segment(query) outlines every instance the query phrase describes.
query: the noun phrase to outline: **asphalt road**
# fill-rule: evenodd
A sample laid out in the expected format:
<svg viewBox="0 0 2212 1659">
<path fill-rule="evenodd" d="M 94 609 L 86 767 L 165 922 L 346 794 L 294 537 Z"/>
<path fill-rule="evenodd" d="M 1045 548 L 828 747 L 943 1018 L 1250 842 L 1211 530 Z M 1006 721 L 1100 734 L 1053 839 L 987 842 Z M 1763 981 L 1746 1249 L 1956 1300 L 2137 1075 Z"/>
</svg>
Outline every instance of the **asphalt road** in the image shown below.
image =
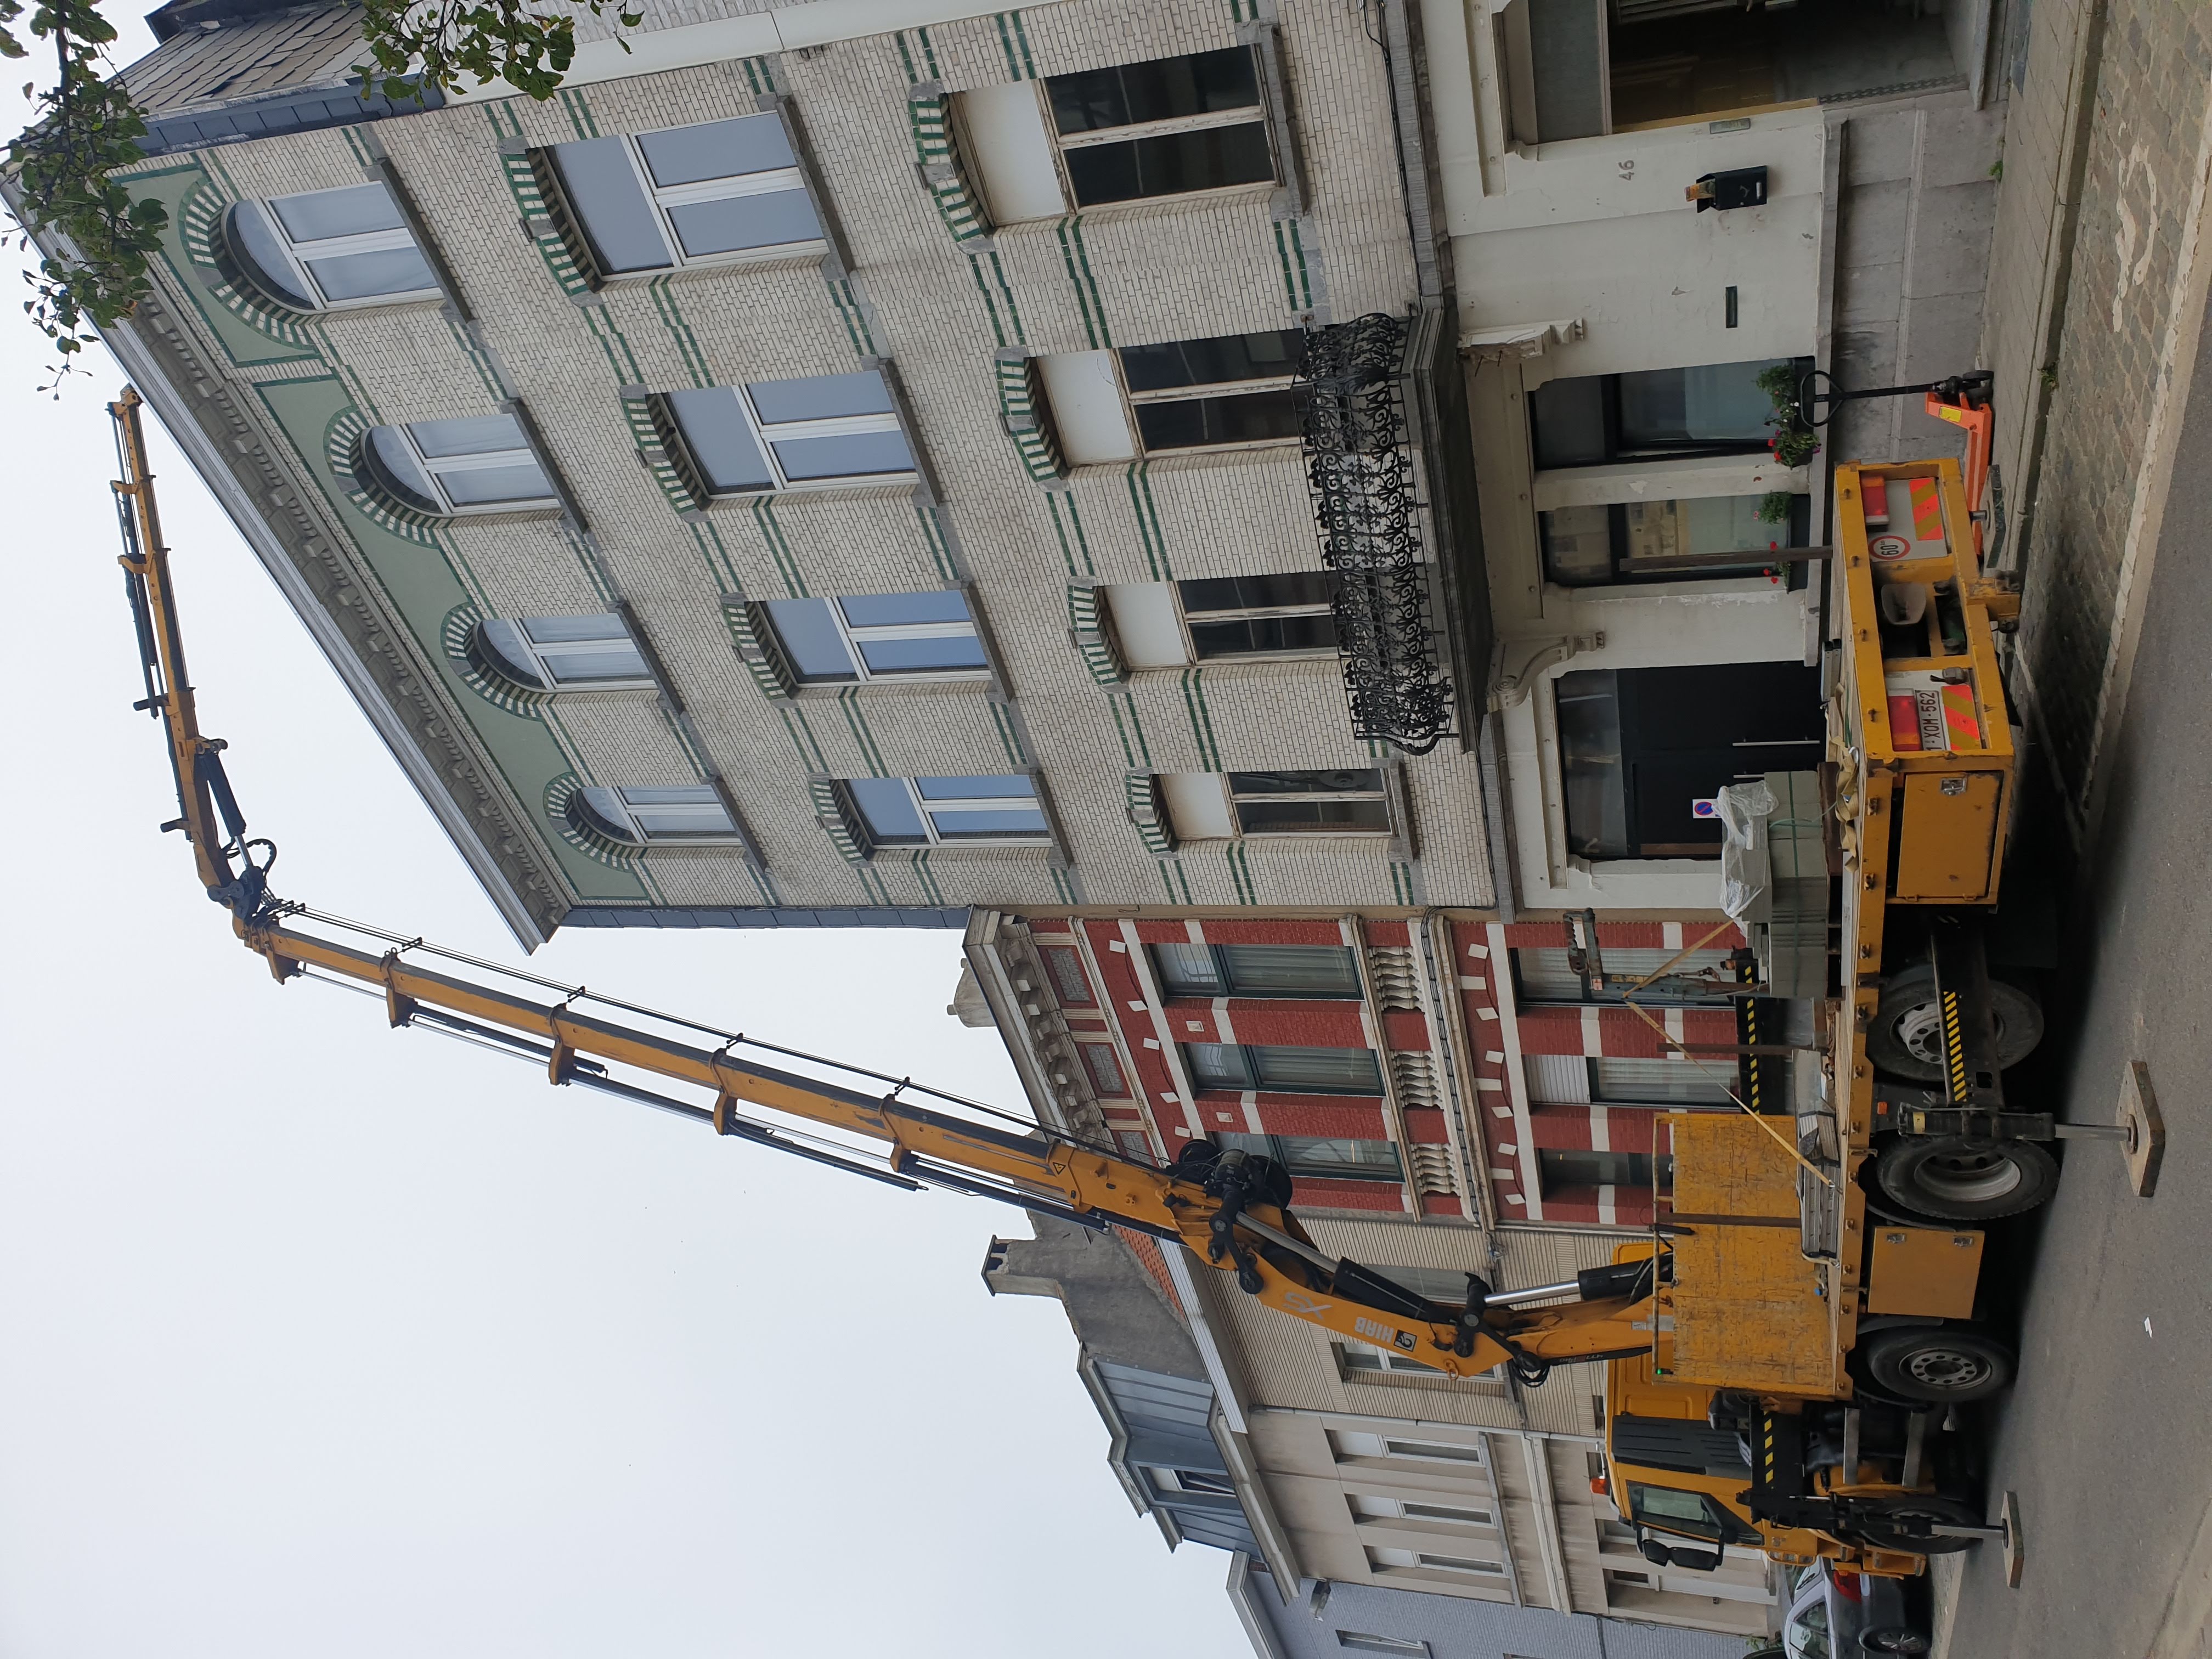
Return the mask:
<svg viewBox="0 0 2212 1659">
<path fill-rule="evenodd" d="M 2056 1093 L 2074 1121 L 2112 1122 L 2126 1062 L 2147 1061 L 2167 1126 L 2168 1143 L 2155 1196 L 2136 1198 L 2118 1152 L 2094 1142 L 2068 1145 L 2058 1194 L 2007 1243 L 2022 1352 L 2020 1381 L 1992 1415 L 1990 1492 L 2017 1492 L 2027 1550 L 2021 1585 L 2008 1589 L 1999 1550 L 1979 1545 L 1938 1577 L 1940 1650 L 1956 1659 L 2212 1659 L 2212 330 L 2207 332 L 2154 572 L 2141 649 L 2112 767 L 2112 797 L 2099 854 L 2071 880 L 2051 1036 L 2021 1081 Z"/>
</svg>

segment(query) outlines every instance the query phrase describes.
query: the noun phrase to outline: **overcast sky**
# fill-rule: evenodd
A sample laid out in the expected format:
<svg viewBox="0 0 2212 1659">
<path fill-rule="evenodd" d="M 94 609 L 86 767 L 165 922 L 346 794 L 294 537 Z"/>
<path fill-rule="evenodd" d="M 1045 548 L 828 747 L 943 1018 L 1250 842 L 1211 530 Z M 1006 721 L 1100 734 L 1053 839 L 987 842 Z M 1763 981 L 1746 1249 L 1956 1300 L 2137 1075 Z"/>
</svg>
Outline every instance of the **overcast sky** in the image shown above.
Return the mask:
<svg viewBox="0 0 2212 1659">
<path fill-rule="evenodd" d="M 155 828 L 175 813 L 158 726 L 128 706 L 142 692 L 115 556 L 106 361 L 52 401 L 34 391 L 48 357 L 11 302 L 0 315 L 0 410 L 9 647 L 0 658 L 16 786 L 0 1103 L 0 1654 L 6 1659 L 295 1659 L 842 1655 L 1079 1659 L 1248 1653 L 1222 1589 L 1227 1557 L 1193 1545 L 1172 1555 L 1115 1484 L 1057 1303 L 988 1295 L 978 1273 L 989 1236 L 1028 1231 L 1019 1212 L 945 1194 L 911 1195 L 766 1153 L 435 1036 L 387 1030 L 379 1005 L 315 985 L 276 986 L 197 887 L 187 846 Z M 280 842 L 279 891 L 501 960 L 520 960 L 489 904 L 246 547 L 155 426 L 155 465 L 204 728 L 231 741 L 230 771 L 255 830 Z M 534 970 L 1018 1107 L 1021 1094 L 996 1036 L 946 1018 L 959 952 L 953 933 L 670 933 L 576 930 L 538 951 Z"/>
</svg>

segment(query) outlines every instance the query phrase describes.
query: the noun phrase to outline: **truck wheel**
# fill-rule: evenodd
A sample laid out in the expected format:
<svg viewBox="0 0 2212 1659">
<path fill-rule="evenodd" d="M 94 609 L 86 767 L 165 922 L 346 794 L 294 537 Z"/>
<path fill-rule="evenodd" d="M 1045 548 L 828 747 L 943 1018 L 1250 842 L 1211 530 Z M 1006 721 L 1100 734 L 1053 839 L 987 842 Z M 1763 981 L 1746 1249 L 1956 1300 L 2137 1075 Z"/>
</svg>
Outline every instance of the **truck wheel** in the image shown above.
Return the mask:
<svg viewBox="0 0 2212 1659">
<path fill-rule="evenodd" d="M 2057 1162 L 2040 1145 L 2027 1141 L 1978 1142 L 1961 1136 L 1923 1139 L 1901 1138 L 1883 1148 L 1875 1172 L 1884 1192 L 1901 1204 L 1924 1215 L 1948 1220 L 1978 1222 L 2022 1212 L 2045 1203 L 2055 1190 L 2059 1176 Z"/>
<path fill-rule="evenodd" d="M 1925 1554 L 1948 1553 L 1964 1550 L 1978 1540 L 1972 1537 L 1929 1535 L 1921 1529 L 1923 1524 L 1979 1526 L 1984 1519 L 1972 1506 L 1960 1500 L 1932 1495 L 1917 1495 L 1894 1500 L 1859 1518 L 1855 1529 L 1866 1543 L 1880 1550 Z"/>
<path fill-rule="evenodd" d="M 1942 1019 L 1933 964 L 1923 963 L 1888 976 L 1883 982 L 1878 1010 L 1867 1036 L 1868 1054 L 1877 1069 L 1905 1081 L 1939 1082 L 1942 1079 Z M 1993 976 L 1990 983 L 1996 1018 L 1999 1068 L 2009 1068 L 2033 1051 L 2044 1035 L 2044 1018 L 2038 1001 L 2031 992 Z"/>
<path fill-rule="evenodd" d="M 1977 1401 L 1998 1392 L 2012 1380 L 2015 1358 L 2006 1346 L 1973 1328 L 1955 1326 L 1911 1327 L 1889 1328 L 1872 1334 L 1859 1350 L 1869 1377 L 1882 1390 L 1912 1400 L 1946 1404 Z"/>
</svg>

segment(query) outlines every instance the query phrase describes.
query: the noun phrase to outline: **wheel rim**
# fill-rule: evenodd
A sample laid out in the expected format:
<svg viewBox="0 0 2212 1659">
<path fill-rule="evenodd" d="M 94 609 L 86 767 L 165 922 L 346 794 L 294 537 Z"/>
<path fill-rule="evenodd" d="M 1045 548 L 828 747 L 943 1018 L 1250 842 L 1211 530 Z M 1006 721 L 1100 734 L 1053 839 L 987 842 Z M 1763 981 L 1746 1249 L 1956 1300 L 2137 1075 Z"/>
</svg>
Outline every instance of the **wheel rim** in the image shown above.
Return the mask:
<svg viewBox="0 0 2212 1659">
<path fill-rule="evenodd" d="M 2000 1147 L 1984 1150 L 1962 1150 L 1931 1154 L 1918 1164 L 1913 1173 L 1914 1182 L 1931 1197 L 1959 1204 L 1988 1203 L 2009 1197 L 2019 1189 L 2024 1177 L 2016 1162 Z"/>
<path fill-rule="evenodd" d="M 1897 1018 L 1893 1030 L 1898 1041 L 1917 1061 L 1941 1073 L 1945 1062 L 1941 1007 L 1937 1000 L 1932 997 L 1904 1011 Z M 1996 1048 L 2001 1055 L 2003 1052 L 2007 1025 L 2002 1006 L 1992 1008 Z"/>
<path fill-rule="evenodd" d="M 1900 1044 L 1920 1062 L 1940 1071 L 1943 1061 L 1941 1016 L 1937 1002 L 1932 999 L 1906 1010 L 1896 1021 L 1895 1032 Z"/>
<path fill-rule="evenodd" d="M 1916 1383 L 1934 1390 L 1955 1391 L 1979 1386 L 1991 1376 L 1991 1367 L 1985 1357 L 1970 1351 L 1932 1349 L 1919 1350 L 1906 1357 L 1902 1369 Z M 1924 1518 L 1939 1521 L 1944 1517 L 1931 1514 Z"/>
</svg>

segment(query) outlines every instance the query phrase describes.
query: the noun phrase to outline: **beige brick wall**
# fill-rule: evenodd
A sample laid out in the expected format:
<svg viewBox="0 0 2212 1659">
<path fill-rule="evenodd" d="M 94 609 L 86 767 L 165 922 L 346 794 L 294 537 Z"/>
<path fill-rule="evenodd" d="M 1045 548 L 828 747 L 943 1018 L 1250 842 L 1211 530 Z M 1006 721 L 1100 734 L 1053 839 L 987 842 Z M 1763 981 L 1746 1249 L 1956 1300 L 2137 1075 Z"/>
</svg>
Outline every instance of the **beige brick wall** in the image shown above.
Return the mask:
<svg viewBox="0 0 2212 1659">
<path fill-rule="evenodd" d="M 1332 317 L 1405 308 L 1414 289 L 1382 56 L 1352 10 L 1315 3 L 1284 6 L 1280 23 L 1311 198 L 1294 247 L 1260 191 L 1000 228 L 994 257 L 972 258 L 952 241 L 915 174 L 907 100 L 911 73 L 960 88 L 1235 44 L 1231 7 L 1074 1 L 752 60 L 596 82 L 544 103 L 468 104 L 356 129 L 233 144 L 204 159 L 226 195 L 271 195 L 358 183 L 369 145 L 381 145 L 452 269 L 482 342 L 534 417 L 591 530 L 597 556 L 545 518 L 459 520 L 439 537 L 480 608 L 507 616 L 598 610 L 617 591 L 644 619 L 710 763 L 728 778 L 768 855 L 778 897 L 789 903 L 1155 903 L 1376 906 L 1405 903 L 1418 884 L 1376 841 L 1197 846 L 1164 871 L 1126 820 L 1125 772 L 1363 766 L 1374 757 L 1352 738 L 1335 664 L 1228 665 L 1138 676 L 1120 691 L 1096 685 L 1066 638 L 1068 579 L 1129 581 L 1314 568 L 1319 557 L 1297 447 L 1079 471 L 1060 493 L 1030 480 L 1001 426 L 992 354 L 1003 343 L 1064 351 L 1298 325 L 1285 260 L 1300 252 Z M 700 270 L 572 302 L 521 226 L 498 149 L 505 137 L 548 143 L 750 113 L 769 77 L 792 97 L 856 267 L 842 290 L 811 259 Z M 933 518 L 900 489 L 786 494 L 766 504 L 726 504 L 686 523 L 638 461 L 617 392 L 848 372 L 870 354 L 895 362 L 945 501 Z M 771 702 L 738 659 L 722 619 L 722 599 L 937 587 L 956 574 L 973 580 L 1031 749 L 1011 750 L 1014 726 L 977 686 L 866 687 L 845 696 Z M 1080 887 L 1057 883 L 1042 853 L 961 849 L 882 855 L 864 876 L 815 822 L 805 776 L 1004 772 L 1025 761 L 1039 765 L 1071 843 Z M 333 313 L 307 330 L 372 422 L 489 413 L 497 392 L 465 333 L 434 306 Z M 695 781 L 697 767 L 647 693 L 558 698 L 548 724 L 582 781 L 614 785 Z M 1474 760 L 1449 745 L 1407 769 L 1427 900 L 1481 906 L 1492 899 Z M 759 902 L 732 851 L 652 849 L 642 863 L 668 903 Z M 752 9 L 649 5 L 650 27 Z"/>
</svg>

